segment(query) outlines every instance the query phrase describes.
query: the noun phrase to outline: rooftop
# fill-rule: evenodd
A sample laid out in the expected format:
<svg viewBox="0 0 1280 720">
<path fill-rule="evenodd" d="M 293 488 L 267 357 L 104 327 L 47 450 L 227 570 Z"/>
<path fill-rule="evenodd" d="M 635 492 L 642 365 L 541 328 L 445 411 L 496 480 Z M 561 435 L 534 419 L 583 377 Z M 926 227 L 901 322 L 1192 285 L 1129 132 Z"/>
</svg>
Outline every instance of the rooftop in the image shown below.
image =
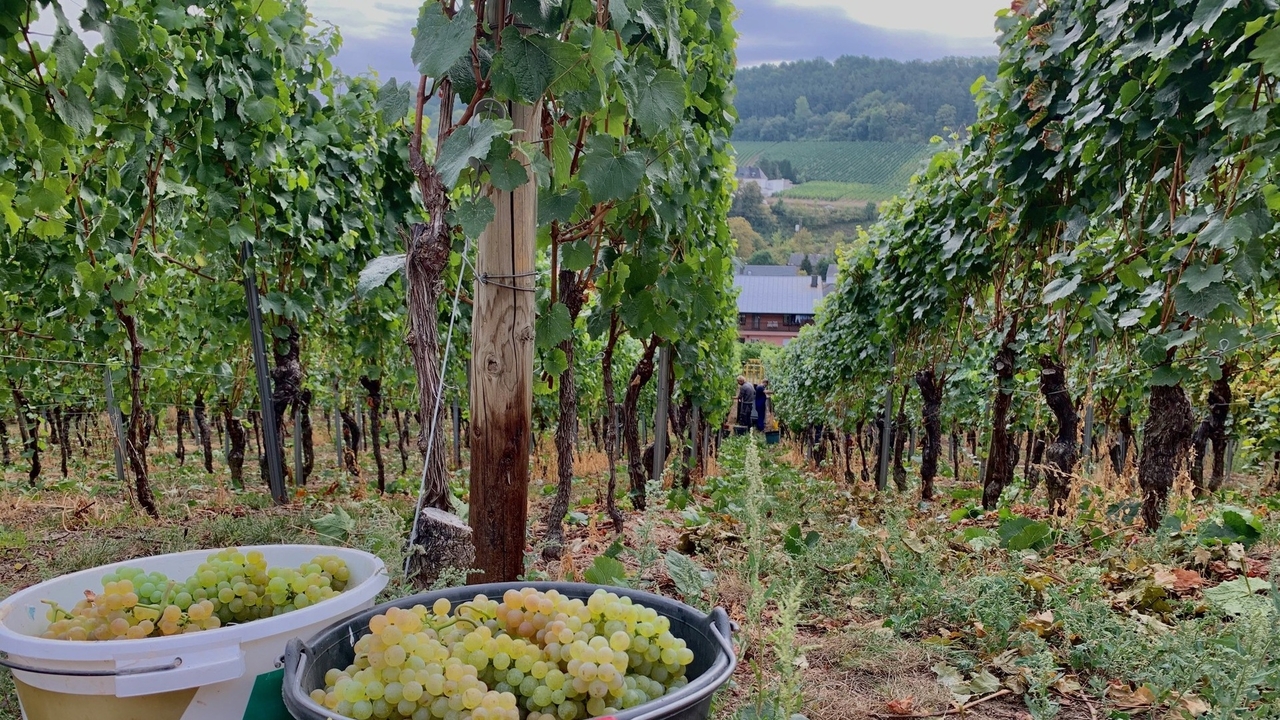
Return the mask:
<svg viewBox="0 0 1280 720">
<path fill-rule="evenodd" d="M 746 313 L 811 315 L 815 313 L 815 306 L 825 295 L 829 286 L 819 280 L 815 286 L 810 276 L 746 275 L 735 275 L 734 282 L 739 291 L 738 301 L 738 313 Z"/>
<path fill-rule="evenodd" d="M 785 277 L 795 277 L 799 276 L 799 272 L 798 267 L 782 265 L 744 265 L 737 273 L 743 275 Z"/>
</svg>

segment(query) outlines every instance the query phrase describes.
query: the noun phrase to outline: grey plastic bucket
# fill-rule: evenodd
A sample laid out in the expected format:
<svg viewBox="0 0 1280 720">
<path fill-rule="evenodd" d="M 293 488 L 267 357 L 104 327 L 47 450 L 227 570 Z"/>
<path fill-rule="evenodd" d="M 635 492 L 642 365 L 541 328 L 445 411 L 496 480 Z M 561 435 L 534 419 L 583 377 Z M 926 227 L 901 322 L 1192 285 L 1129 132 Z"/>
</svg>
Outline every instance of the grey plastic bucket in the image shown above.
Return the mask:
<svg viewBox="0 0 1280 720">
<path fill-rule="evenodd" d="M 407 608 L 420 604 L 430 607 L 436 599 L 443 598 L 454 604 L 471 600 L 479 594 L 498 599 L 507 589 L 531 587 L 541 591 L 555 590 L 568 597 L 585 600 L 600 587 L 658 611 L 670 619 L 672 633 L 685 641 L 695 655 L 687 673 L 690 681 L 687 685 L 662 697 L 611 716 L 619 720 L 708 720 L 713 693 L 731 677 L 737 662 L 731 641 L 732 625 L 724 609 L 716 608 L 706 615 L 687 605 L 652 593 L 608 586 L 557 582 L 518 582 L 467 586 L 421 594 L 386 603 L 332 625 L 305 642 L 295 639 L 288 644 L 284 661 L 283 697 L 285 705 L 296 720 L 348 720 L 312 701 L 309 695 L 311 690 L 324 687 L 324 674 L 331 667 L 345 668 L 354 658 L 354 641 L 367 632 L 370 619 L 392 607 Z"/>
</svg>

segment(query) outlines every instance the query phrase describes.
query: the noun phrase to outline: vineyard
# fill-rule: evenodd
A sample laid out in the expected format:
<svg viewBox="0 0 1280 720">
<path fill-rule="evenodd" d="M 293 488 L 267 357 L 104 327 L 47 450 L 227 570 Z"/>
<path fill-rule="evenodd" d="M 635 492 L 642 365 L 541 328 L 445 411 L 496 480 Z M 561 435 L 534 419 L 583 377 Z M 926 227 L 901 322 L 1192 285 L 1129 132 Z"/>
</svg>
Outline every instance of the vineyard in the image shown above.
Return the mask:
<svg viewBox="0 0 1280 720">
<path fill-rule="evenodd" d="M 892 198 L 901 192 L 901 188 L 893 189 L 888 185 L 881 185 L 853 182 L 809 181 L 776 194 L 782 198 L 833 202 L 848 201 L 882 202 Z"/>
<path fill-rule="evenodd" d="M 89 585 L 27 606 L 0 605 L 0 690 L 0 720 L 43 720 L 30 699 L 50 694 L 85 708 L 134 700 L 128 676 L 201 674 L 168 651 L 307 617 L 331 634 L 304 653 L 296 643 L 263 651 L 265 694 L 242 668 L 243 694 L 299 719 L 647 719 L 756 720 L 1280 717 L 1280 15 L 1273 3 L 1202 0 L 1016 2 L 998 15 L 999 72 L 976 89 L 978 121 L 936 145 L 805 142 L 732 144 L 736 8 L 727 0 L 621 0 L 605 3 L 424 2 L 412 27 L 414 82 L 345 76 L 332 68 L 341 34 L 312 20 L 304 0 L 91 0 L 72 13 L 57 0 L 7 0 L 0 21 L 0 217 L 0 594 L 77 581 L 70 573 L 114 565 Z M 732 274 L 735 163 L 785 158 L 808 183 L 789 191 L 816 214 L 819 201 L 889 198 L 839 258 L 838 282 L 786 347 L 741 345 Z M 33 667 L 8 645 L 23 622 L 22 644 L 56 643 L 54 668 Z M 67 668 L 85 651 L 125 653 L 124 664 L 77 675 Z M 39 674 L 83 681 L 90 693 L 29 692 Z M 370 595 L 354 616 L 322 617 L 330 609 L 361 587 Z M 155 556 L 190 550 L 204 558 L 187 568 Z"/>
<path fill-rule="evenodd" d="M 902 191 L 912 174 L 916 172 L 933 151 L 930 146 L 911 143 L 864 142 L 793 141 L 789 142 L 742 142 L 734 144 L 738 165 L 749 165 L 763 159 L 772 160 L 789 160 L 797 176 L 796 181 L 805 184 L 816 181 L 843 183 L 856 183 L 875 187 L 875 193 L 891 195 Z"/>
</svg>

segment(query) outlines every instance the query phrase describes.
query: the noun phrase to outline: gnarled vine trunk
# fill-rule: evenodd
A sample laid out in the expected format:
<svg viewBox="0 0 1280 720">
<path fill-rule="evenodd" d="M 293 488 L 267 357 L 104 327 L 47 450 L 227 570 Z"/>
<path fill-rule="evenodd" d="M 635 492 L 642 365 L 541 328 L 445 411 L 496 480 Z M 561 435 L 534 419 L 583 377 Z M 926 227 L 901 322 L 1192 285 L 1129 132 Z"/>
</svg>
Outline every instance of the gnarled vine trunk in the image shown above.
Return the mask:
<svg viewBox="0 0 1280 720">
<path fill-rule="evenodd" d="M 639 436 L 639 426 L 638 403 L 641 391 L 653 375 L 655 370 L 654 355 L 657 345 L 656 338 L 650 340 L 630 376 L 622 407 L 622 421 L 624 438 L 628 456 L 629 494 L 634 508 L 642 510 L 645 508 L 645 490 L 649 472 L 644 466 Z"/>
<path fill-rule="evenodd" d="M 1039 386 L 1046 403 L 1057 420 L 1057 434 L 1053 442 L 1045 447 L 1046 469 L 1045 478 L 1050 510 L 1060 516 L 1067 512 L 1067 502 L 1071 488 L 1071 480 L 1075 465 L 1078 460 L 1078 414 L 1066 386 L 1065 366 L 1059 359 L 1042 355 L 1038 360 L 1041 370 Z"/>
<path fill-rule="evenodd" d="M 425 461 L 422 486 L 418 504 L 420 508 L 435 508 L 450 512 L 452 503 L 448 483 L 444 425 L 444 401 L 437 402 L 442 392 L 443 374 L 438 326 L 439 318 L 439 299 L 443 289 L 441 275 L 448 265 L 452 242 L 452 233 L 443 222 L 443 211 L 448 205 L 444 189 L 433 169 L 423 166 L 416 169 L 428 209 L 437 204 L 440 210 L 431 212 L 432 224 L 415 223 L 410 229 L 405 266 L 409 330 L 407 339 L 418 383 L 417 415 L 419 423 L 417 446 Z"/>
<path fill-rule="evenodd" d="M 179 406 L 176 410 L 175 431 L 176 435 L 175 442 L 175 455 L 180 467 L 185 465 L 186 450 L 183 435 L 183 429 L 188 423 L 186 417 L 186 410 Z"/>
<path fill-rule="evenodd" d="M 25 394 L 20 391 L 11 378 L 9 384 L 16 408 L 20 435 L 24 449 L 23 455 L 27 457 L 30 463 L 28 477 L 29 485 L 35 487 L 41 471 L 41 464 L 39 444 L 39 416 L 31 408 Z"/>
<path fill-rule="evenodd" d="M 194 423 L 199 435 L 199 440 L 203 453 L 203 462 L 206 473 L 213 473 L 213 461 L 212 438 L 206 412 L 206 407 L 202 390 L 196 394 L 193 415 Z"/>
<path fill-rule="evenodd" d="M 406 434 L 406 426 L 407 418 L 403 417 L 401 411 L 397 408 L 393 408 L 392 415 L 396 427 L 397 437 L 397 448 L 402 464 L 402 474 L 407 474 L 407 460 L 408 456 Z"/>
<path fill-rule="evenodd" d="M 344 440 L 343 446 L 344 454 L 343 460 L 349 473 L 359 477 L 358 458 L 362 437 L 359 425 L 355 417 L 348 411 L 344 409 L 339 410 L 343 426 Z"/>
<path fill-rule="evenodd" d="M 278 326 L 288 329 L 284 337 L 272 337 L 274 366 L 271 370 L 272 384 L 272 407 L 275 423 L 280 466 L 286 475 L 291 474 L 292 463 L 288 462 L 285 455 L 286 444 L 285 439 L 286 419 L 298 401 L 303 378 L 303 373 L 300 358 L 300 336 L 293 321 L 285 320 Z M 268 482 L 269 475 L 265 449 L 265 436 L 260 446 L 260 467 L 263 483 Z M 259 426 L 255 423 L 255 437 L 259 431 Z M 265 433 L 265 426 L 260 432 Z"/>
<path fill-rule="evenodd" d="M 244 427 L 239 418 L 235 417 L 229 403 L 223 401 L 221 405 L 222 424 L 226 432 L 225 441 L 227 445 L 227 462 L 233 486 L 239 489 L 243 489 L 243 468 L 246 450 L 247 434 Z"/>
<path fill-rule="evenodd" d="M 607 511 L 614 525 L 615 532 L 621 534 L 624 529 L 624 518 L 616 502 L 617 480 L 618 436 L 618 416 L 613 374 L 613 357 L 618 337 L 617 320 L 616 315 L 611 315 L 609 337 L 601 359 L 603 392 L 606 409 L 605 418 L 607 424 L 604 431 L 604 441 L 608 458 L 609 479 L 606 500 Z"/>
<path fill-rule="evenodd" d="M 1043 431 L 1037 431 L 1033 442 L 1027 464 L 1029 472 L 1027 479 L 1029 491 L 1034 492 L 1041 479 L 1045 452 L 1047 447 Z"/>
<path fill-rule="evenodd" d="M 0 466 L 7 467 L 11 465 L 11 454 L 7 429 L 7 417 L 0 415 Z"/>
<path fill-rule="evenodd" d="M 305 485 L 314 469 L 315 458 L 314 447 L 314 431 L 310 414 L 310 408 L 313 398 L 312 391 L 304 388 L 298 395 L 300 426 L 296 431 L 298 435 L 294 442 L 302 441 L 303 463 L 301 476 L 298 480 L 300 484 Z"/>
<path fill-rule="evenodd" d="M 141 370 L 141 358 L 143 348 L 137 332 L 135 318 L 125 311 L 122 303 L 116 301 L 114 305 L 115 313 L 125 330 L 130 350 L 129 376 L 131 396 L 131 406 L 126 437 L 126 455 L 134 475 L 136 498 L 145 511 L 153 517 L 158 517 L 158 509 L 149 483 L 145 452 L 149 431 L 147 414 L 143 408 Z"/>
<path fill-rule="evenodd" d="M 69 438 L 69 422 L 67 414 L 61 405 L 56 405 L 52 411 L 52 425 L 57 429 L 57 441 L 60 452 L 60 469 L 63 478 L 68 477 L 68 464 L 70 459 L 71 445 Z"/>
<path fill-rule="evenodd" d="M 1191 442 L 1194 420 L 1191 408 L 1181 385 L 1153 385 L 1151 389 L 1148 417 L 1144 425 L 1144 441 L 1139 460 L 1138 481 L 1143 493 L 1142 515 L 1148 531 L 1155 531 L 1160 525 L 1169 493 L 1187 455 Z"/>
<path fill-rule="evenodd" d="M 574 467 L 574 450 L 577 442 L 579 418 L 578 397 L 576 383 L 574 338 L 571 336 L 558 345 L 566 357 L 567 367 L 560 375 L 558 393 L 559 413 L 555 436 L 557 464 L 557 491 L 544 519 L 545 530 L 543 555 L 549 559 L 560 558 L 564 538 L 563 520 L 568 510 L 571 496 Z M 561 268 L 558 279 L 559 294 L 568 311 L 571 324 L 575 322 L 584 304 L 583 294 L 576 286 L 576 272 Z"/>
<path fill-rule="evenodd" d="M 921 445 L 921 499 L 927 501 L 933 499 L 935 478 L 937 473 L 938 461 L 941 450 L 942 429 L 941 422 L 941 406 L 945 383 L 945 378 L 938 378 L 933 368 L 927 368 L 915 374 L 915 381 L 920 390 L 922 399 L 922 418 L 924 433 Z"/>
<path fill-rule="evenodd" d="M 909 433 L 909 420 L 905 412 L 906 392 L 902 396 L 897 414 L 893 424 L 893 476 L 896 489 L 900 492 L 906 492 L 908 488 L 907 473 L 904 464 L 904 451 Z"/>
<path fill-rule="evenodd" d="M 1222 369 L 1222 374 L 1211 386 L 1208 397 L 1209 412 L 1194 432 L 1192 440 L 1194 451 L 1191 468 L 1191 477 L 1197 495 L 1203 494 L 1205 490 L 1215 491 L 1221 487 L 1225 473 L 1226 436 L 1225 429 L 1232 400 L 1230 382 L 1235 370 L 1234 364 L 1227 364 Z M 1210 480 L 1206 488 L 1204 480 L 1204 468 L 1207 445 L 1211 440 L 1213 444 L 1214 454 Z"/>
<path fill-rule="evenodd" d="M 1127 464 L 1128 457 L 1133 448 L 1135 434 L 1133 426 L 1131 413 L 1126 410 L 1119 418 L 1117 424 L 1119 432 L 1108 452 L 1116 476 L 1122 475 Z"/>
<path fill-rule="evenodd" d="M 992 410 L 991 436 L 985 475 L 983 482 L 983 509 L 994 510 L 1005 487 L 1012 481 L 1016 464 L 1012 456 L 1017 444 L 1008 431 L 1009 413 L 1012 401 L 1012 382 L 1015 372 L 1015 359 L 1014 346 L 1017 335 L 1018 320 L 1014 318 L 994 359 L 992 367 L 995 378 L 995 394 Z"/>
<path fill-rule="evenodd" d="M 381 379 L 361 376 L 359 381 L 367 393 L 369 405 L 369 431 L 370 435 L 369 444 L 373 454 L 377 471 L 377 486 L 379 493 L 385 492 L 385 468 L 382 454 L 381 431 L 382 402 Z"/>
</svg>

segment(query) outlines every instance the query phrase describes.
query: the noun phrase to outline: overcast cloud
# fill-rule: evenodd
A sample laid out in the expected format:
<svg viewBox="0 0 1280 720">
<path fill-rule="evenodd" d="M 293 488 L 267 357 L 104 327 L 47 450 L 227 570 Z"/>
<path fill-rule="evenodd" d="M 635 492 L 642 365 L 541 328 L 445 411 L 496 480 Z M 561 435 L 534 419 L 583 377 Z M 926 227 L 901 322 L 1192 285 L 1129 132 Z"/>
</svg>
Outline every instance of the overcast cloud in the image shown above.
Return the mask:
<svg viewBox="0 0 1280 720">
<path fill-rule="evenodd" d="M 832 60 L 842 55 L 864 55 L 902 60 L 930 60 L 948 56 L 995 55 L 994 13 L 1008 4 L 1008 0 L 916 0 L 908 4 L 886 0 L 737 0 L 739 41 L 738 58 L 741 65 L 819 58 Z M 317 22 L 337 25 L 344 40 L 337 64 L 350 75 L 376 70 L 382 78 L 414 79 L 417 73 L 409 59 L 411 34 L 421 0 L 310 0 L 308 4 Z M 83 0 L 65 0 L 73 19 L 83 5 Z M 52 17 L 42 17 L 37 29 L 46 33 L 53 31 Z"/>
</svg>

